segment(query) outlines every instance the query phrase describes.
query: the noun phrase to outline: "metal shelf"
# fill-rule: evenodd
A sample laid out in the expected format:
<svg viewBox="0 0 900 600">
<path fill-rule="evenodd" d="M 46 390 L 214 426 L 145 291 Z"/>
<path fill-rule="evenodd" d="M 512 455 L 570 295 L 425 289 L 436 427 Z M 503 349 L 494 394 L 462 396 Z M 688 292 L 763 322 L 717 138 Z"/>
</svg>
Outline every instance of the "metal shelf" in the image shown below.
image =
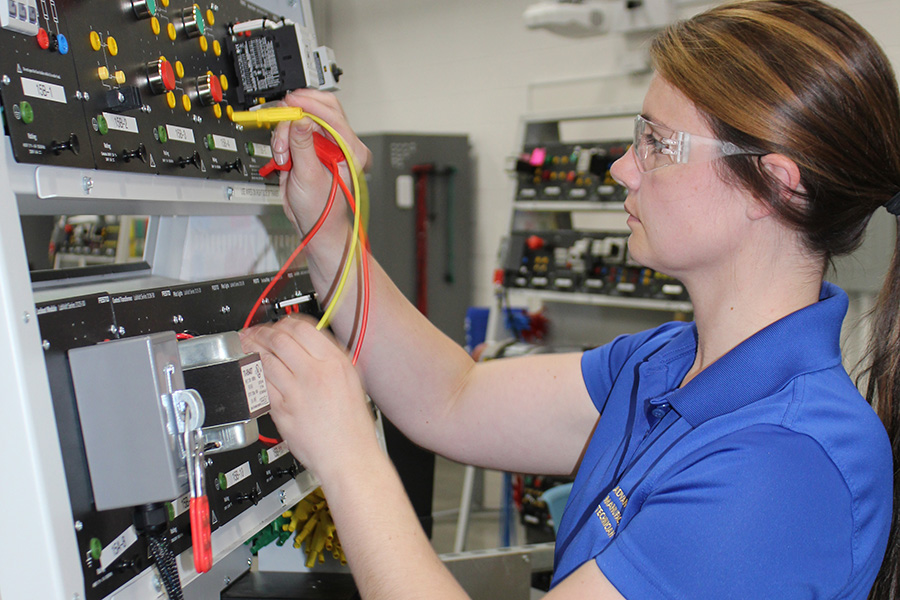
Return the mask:
<svg viewBox="0 0 900 600">
<path fill-rule="evenodd" d="M 526 288 L 506 288 L 510 296 L 521 295 L 525 297 L 534 298 L 547 302 L 568 303 L 573 304 L 616 307 L 675 312 L 693 312 L 693 307 L 689 301 L 642 298 L 571 292 L 564 292 Z"/>
<path fill-rule="evenodd" d="M 592 212 L 619 212 L 624 211 L 624 203 L 618 202 L 566 201 L 517 201 L 513 203 L 514 210 L 549 212 L 573 212 L 577 211 Z"/>
</svg>

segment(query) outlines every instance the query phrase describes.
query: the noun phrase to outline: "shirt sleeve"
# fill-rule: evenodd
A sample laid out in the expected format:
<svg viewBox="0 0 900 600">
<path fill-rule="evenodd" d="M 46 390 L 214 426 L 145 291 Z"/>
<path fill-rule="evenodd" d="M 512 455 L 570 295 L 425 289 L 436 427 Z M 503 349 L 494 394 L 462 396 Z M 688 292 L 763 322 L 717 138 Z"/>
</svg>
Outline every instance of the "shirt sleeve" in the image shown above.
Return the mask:
<svg viewBox="0 0 900 600">
<path fill-rule="evenodd" d="M 637 514 L 595 559 L 604 576 L 628 599 L 704 599 L 833 598 L 845 587 L 852 571 L 851 540 L 853 525 L 850 494 L 840 473 L 819 444 L 809 437 L 774 425 L 757 425 L 727 436 L 685 458 L 666 473 L 645 500 Z"/>
</svg>

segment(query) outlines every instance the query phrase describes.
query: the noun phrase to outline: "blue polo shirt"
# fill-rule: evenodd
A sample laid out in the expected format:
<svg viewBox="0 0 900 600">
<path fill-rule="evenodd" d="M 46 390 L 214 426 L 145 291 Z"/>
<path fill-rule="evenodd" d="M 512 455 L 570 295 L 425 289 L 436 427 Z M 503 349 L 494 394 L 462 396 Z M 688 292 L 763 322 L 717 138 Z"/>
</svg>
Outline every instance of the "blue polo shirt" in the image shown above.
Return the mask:
<svg viewBox="0 0 900 600">
<path fill-rule="evenodd" d="M 818 303 L 791 314 L 750 337 L 700 373 L 682 388 L 678 387 L 695 359 L 697 339 L 694 323 L 670 323 L 643 333 L 623 337 L 583 355 L 582 371 L 591 398 L 602 415 L 586 451 L 557 533 L 555 584 L 591 558 L 620 593 L 630 599 L 723 599 L 865 598 L 882 561 L 891 520 L 892 502 L 892 462 L 890 444 L 881 422 L 854 386 L 841 363 L 839 336 L 848 301 L 842 290 L 825 282 Z"/>
</svg>

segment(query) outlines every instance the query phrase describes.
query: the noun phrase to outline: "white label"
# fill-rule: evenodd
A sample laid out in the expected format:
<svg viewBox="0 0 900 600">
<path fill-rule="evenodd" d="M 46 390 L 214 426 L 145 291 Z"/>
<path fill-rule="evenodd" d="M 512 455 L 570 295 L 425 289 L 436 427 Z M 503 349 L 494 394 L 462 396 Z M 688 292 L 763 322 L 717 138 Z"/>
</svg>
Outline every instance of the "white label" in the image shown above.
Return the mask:
<svg viewBox="0 0 900 600">
<path fill-rule="evenodd" d="M 253 143 L 252 145 L 255 155 L 255 156 L 269 158 L 273 158 L 273 152 L 271 146 L 257 143 Z"/>
<path fill-rule="evenodd" d="M 237 152 L 237 145 L 235 139 L 229 137 L 221 136 L 213 134 L 212 136 L 214 144 L 216 150 L 226 150 L 234 152 Z"/>
<path fill-rule="evenodd" d="M 46 100 L 66 104 L 67 102 L 65 90 L 63 86 L 39 81 L 23 77 L 21 80 L 24 95 L 34 98 Z"/>
<path fill-rule="evenodd" d="M 172 125 L 166 125 L 166 128 L 169 139 L 176 141 L 191 143 L 195 143 L 195 139 L 193 131 L 189 128 L 185 128 Z"/>
<path fill-rule="evenodd" d="M 599 195 L 612 195 L 615 191 L 615 187 L 610 185 L 602 185 L 598 187 L 597 191 Z"/>
<path fill-rule="evenodd" d="M 616 285 L 616 290 L 620 292 L 630 293 L 635 291 L 636 287 L 634 283 L 621 282 Z"/>
<path fill-rule="evenodd" d="M 286 442 L 282 442 L 266 450 L 267 459 L 269 464 L 270 464 L 282 457 L 288 455 L 289 453 L 288 447 Z"/>
<path fill-rule="evenodd" d="M 536 197 L 537 193 L 534 188 L 522 188 L 519 193 L 520 198 L 532 198 Z"/>
<path fill-rule="evenodd" d="M 412 209 L 414 205 L 414 183 L 412 175 L 401 175 L 396 178 L 395 190 L 396 188 L 396 204 L 398 208 L 405 209 Z"/>
<path fill-rule="evenodd" d="M 662 287 L 662 292 L 667 295 L 679 295 L 683 292 L 683 288 L 681 285 L 673 284 L 664 284 Z"/>
<path fill-rule="evenodd" d="M 251 475 L 251 473 L 249 461 L 226 474 L 227 487 L 230 488 Z"/>
<path fill-rule="evenodd" d="M 587 194 L 587 190 L 580 188 L 570 190 L 569 196 L 573 198 L 584 198 Z"/>
<path fill-rule="evenodd" d="M 602 280 L 596 279 L 586 279 L 585 282 L 586 287 L 597 289 L 602 288 L 603 284 Z"/>
<path fill-rule="evenodd" d="M 102 550 L 100 560 L 101 570 L 105 571 L 109 565 L 125 552 L 130 547 L 137 541 L 136 528 L 132 525 Z"/>
<path fill-rule="evenodd" d="M 557 186 L 549 186 L 551 187 L 546 187 L 544 190 L 545 195 L 550 196 L 558 196 L 561 192 L 561 188 Z"/>
<path fill-rule="evenodd" d="M 533 286 L 538 286 L 542 287 L 547 285 L 549 280 L 545 277 L 534 277 L 531 282 Z"/>
<path fill-rule="evenodd" d="M 251 414 L 270 405 L 261 360 L 257 360 L 242 367 L 241 370 L 249 409 Z"/>
<path fill-rule="evenodd" d="M 172 509 L 170 514 L 171 520 L 173 520 L 182 514 L 188 511 L 190 506 L 190 494 L 186 494 L 170 503 Z"/>
<path fill-rule="evenodd" d="M 558 288 L 571 288 L 573 284 L 572 280 L 568 278 L 559 278 L 555 280 L 554 285 Z"/>
<path fill-rule="evenodd" d="M 138 125 L 135 118 L 128 116 L 104 112 L 103 115 L 107 122 L 108 127 L 110 130 L 114 130 L 132 133 L 138 133 Z"/>
</svg>

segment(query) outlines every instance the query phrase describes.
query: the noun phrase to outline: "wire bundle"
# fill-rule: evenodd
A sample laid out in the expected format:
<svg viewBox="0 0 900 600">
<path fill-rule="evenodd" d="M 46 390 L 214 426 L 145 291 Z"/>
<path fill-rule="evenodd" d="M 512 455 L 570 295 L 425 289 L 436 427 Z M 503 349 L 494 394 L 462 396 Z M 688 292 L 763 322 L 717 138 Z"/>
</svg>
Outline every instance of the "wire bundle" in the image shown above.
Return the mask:
<svg viewBox="0 0 900 600">
<path fill-rule="evenodd" d="M 369 288 L 368 245 L 364 229 L 361 225 L 361 215 L 364 211 L 366 198 L 360 185 L 357 169 L 349 149 L 339 133 L 319 117 L 296 109 L 282 107 L 255 111 L 258 125 L 264 121 L 260 117 L 262 112 L 270 113 L 270 119 L 295 120 L 308 117 L 318 124 L 334 138 L 338 145 L 340 153 L 331 152 L 332 144 L 318 133 L 314 134 L 317 155 L 332 174 L 333 180 L 326 206 L 316 222 L 259 297 L 245 320 L 244 327 L 249 327 L 259 307 L 299 254 L 322 227 L 333 206 L 338 187 L 342 190 L 354 215 L 350 247 L 334 294 L 316 328 L 320 330 L 328 326 L 343 294 L 352 261 L 359 255 L 363 273 L 363 305 L 358 334 L 352 360 L 353 365 L 357 363 L 367 327 L 370 292 Z M 342 160 L 347 160 L 353 186 L 353 194 L 340 176 L 338 164 Z"/>
<path fill-rule="evenodd" d="M 322 489 L 318 488 L 308 496 L 299 502 L 293 509 L 282 514 L 283 518 L 290 521 L 282 525 L 283 531 L 295 533 L 293 547 L 300 549 L 305 541 L 306 567 L 311 569 L 316 563 L 325 563 L 325 552 L 331 553 L 332 557 L 343 565 L 347 562 Z"/>
</svg>

